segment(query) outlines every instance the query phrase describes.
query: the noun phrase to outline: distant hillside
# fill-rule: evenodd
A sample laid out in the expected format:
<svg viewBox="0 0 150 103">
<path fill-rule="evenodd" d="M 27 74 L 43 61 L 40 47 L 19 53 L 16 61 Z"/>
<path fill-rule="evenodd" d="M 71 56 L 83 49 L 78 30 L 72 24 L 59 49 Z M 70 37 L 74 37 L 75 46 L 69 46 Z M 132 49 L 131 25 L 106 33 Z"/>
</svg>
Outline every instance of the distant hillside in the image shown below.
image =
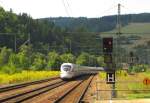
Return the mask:
<svg viewBox="0 0 150 103">
<path fill-rule="evenodd" d="M 122 32 L 127 33 L 131 32 L 131 33 L 135 32 L 133 33 L 148 33 L 149 32 L 150 34 L 150 23 L 130 23 L 130 24 L 122 28 Z M 112 32 L 116 32 L 116 29 L 112 31 Z"/>
<path fill-rule="evenodd" d="M 88 31 L 96 32 L 101 31 L 107 31 L 112 30 L 115 26 L 116 24 L 115 17 L 111 18 L 107 17 L 109 18 L 106 18 L 106 20 L 101 20 L 104 18 L 88 18 L 82 17 L 76 18 L 60 17 L 58 18 L 46 18 L 50 21 L 52 21 L 56 24 L 55 25 L 65 28 L 66 28 L 70 31 L 76 31 L 78 28 L 83 27 Z"/>
<path fill-rule="evenodd" d="M 148 43 L 150 40 L 150 29 L 149 29 L 150 27 L 150 23 L 131 23 L 128 25 L 124 26 L 121 30 L 122 34 L 121 35 L 121 39 L 120 39 L 125 48 L 131 49 L 135 47 L 140 45 L 144 45 Z M 108 37 L 113 36 L 111 37 L 116 37 L 116 34 L 112 34 L 112 33 L 116 33 L 117 31 L 115 28 L 114 30 L 107 32 L 106 32 L 100 36 L 104 37 Z"/>
<path fill-rule="evenodd" d="M 55 25 L 54 23 L 47 20 L 37 20 L 33 19 L 25 13 L 20 14 L 18 15 L 14 13 L 13 12 L 12 10 L 8 11 L 5 11 L 1 6 L 0 8 L 0 49 L 4 47 L 10 48 L 18 52 L 19 51 L 21 46 L 24 44 L 32 46 L 33 51 L 40 52 L 46 54 L 50 51 L 56 51 L 56 52 L 61 54 L 66 53 L 71 53 L 75 55 L 79 55 L 82 52 L 87 52 L 93 54 L 99 54 L 100 48 L 100 44 L 98 40 L 95 40 L 96 34 L 89 34 L 89 35 L 82 33 L 68 35 L 66 32 L 69 32 L 65 29 Z M 86 30 L 79 27 L 78 31 L 76 32 L 86 32 Z M 88 49 L 87 47 L 88 45 Z M 94 49 L 94 53 L 93 51 Z"/>
<path fill-rule="evenodd" d="M 66 28 L 70 31 L 74 31 L 80 27 L 83 27 L 87 29 L 87 31 L 96 32 L 103 32 L 112 30 L 116 28 L 116 24 L 117 16 L 115 15 L 111 15 L 113 16 L 106 16 L 99 18 L 89 18 L 81 17 L 77 18 L 67 17 L 48 18 L 44 18 L 46 19 L 53 22 L 58 26 L 65 28 Z M 121 16 L 121 20 L 122 26 L 125 26 L 129 24 L 130 23 L 145 23 L 150 22 L 150 13 L 143 13 L 139 14 L 133 14 L 123 15 Z"/>
</svg>

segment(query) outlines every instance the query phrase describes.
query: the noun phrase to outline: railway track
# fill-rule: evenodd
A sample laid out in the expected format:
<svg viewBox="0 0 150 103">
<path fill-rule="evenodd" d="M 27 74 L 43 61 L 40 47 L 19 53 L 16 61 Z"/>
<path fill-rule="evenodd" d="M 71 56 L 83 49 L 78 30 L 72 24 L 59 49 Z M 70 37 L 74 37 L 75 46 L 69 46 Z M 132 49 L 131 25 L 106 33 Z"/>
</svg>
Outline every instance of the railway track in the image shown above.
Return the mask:
<svg viewBox="0 0 150 103">
<path fill-rule="evenodd" d="M 12 90 L 21 88 L 26 87 L 30 85 L 38 84 L 52 80 L 59 79 L 59 77 L 55 77 L 51 78 L 40 80 L 29 82 L 17 84 L 9 86 L 1 87 L 0 88 L 0 93 L 5 92 Z"/>
<path fill-rule="evenodd" d="M 33 97 L 43 93 L 47 91 L 52 89 L 55 88 L 64 84 L 67 82 L 63 81 L 60 78 L 56 78 L 55 79 L 53 78 L 53 79 L 48 79 L 48 81 L 47 80 L 43 80 L 38 82 L 36 81 L 35 84 L 32 82 L 31 84 L 30 83 L 29 84 L 28 83 L 23 85 L 23 86 L 20 86 L 18 87 L 18 84 L 16 88 L 13 86 L 13 89 L 7 89 L 7 90 L 6 89 L 4 90 L 5 91 L 0 93 L 0 103 L 6 102 L 5 103 L 19 103 L 28 99 L 32 98 Z M 32 87 L 29 86 L 28 88 L 27 84 L 29 85 L 30 84 L 30 85 L 32 85 Z M 18 89 L 19 91 L 16 90 L 17 88 L 20 88 Z M 36 86 L 34 86 L 35 84 L 38 84 Z M 42 82 L 42 83 L 44 83 L 44 84 L 40 84 Z M 33 83 L 34 85 L 32 85 Z M 24 85 L 26 85 L 26 86 L 24 86 Z M 24 89 L 23 87 L 25 87 Z M 15 90 L 13 90 L 15 88 Z M 41 82 L 39 83 L 39 82 Z M 47 82 L 45 83 L 45 82 Z M 27 86 L 27 87 L 26 87 Z M 10 87 L 11 88 L 11 87 Z M 22 90 L 21 90 L 22 89 Z"/>
<path fill-rule="evenodd" d="M 83 97 L 87 90 L 94 76 L 93 75 L 91 76 L 87 79 L 85 80 L 83 80 L 79 82 L 67 91 L 59 98 L 54 101 L 54 103 L 80 103 L 81 102 Z"/>
<path fill-rule="evenodd" d="M 70 83 L 71 85 L 67 87 L 65 87 L 65 86 L 61 88 L 62 89 L 55 92 L 52 93 L 54 94 L 46 95 L 48 96 L 44 99 L 36 103 L 80 103 L 82 100 L 92 80 L 94 76 L 95 75 L 90 75 L 92 76 L 84 76 L 80 78 L 79 79 L 74 81 L 75 82 Z"/>
<path fill-rule="evenodd" d="M 16 92 L 16 88 L 15 90 L 11 90 L 13 89 L 3 92 L 5 93 L 9 92 L 8 93 L 7 95 L 1 95 L 4 93 L 0 93 L 0 103 L 21 103 L 19 102 L 28 103 L 33 103 L 31 102 L 38 103 L 60 103 L 77 103 L 81 102 L 83 97 L 86 92 L 86 91 L 94 76 L 94 75 L 90 76 L 83 76 L 72 81 L 63 81 L 60 79 L 55 79 L 48 82 L 47 83 L 40 86 L 39 87 L 40 83 L 38 83 L 37 82 L 37 87 L 33 86 L 32 88 L 24 90 L 20 90 L 21 88 L 17 89 L 20 91 L 19 92 Z M 12 91 L 12 93 L 10 92 L 8 91 Z M 47 96 L 46 97 L 46 98 L 43 97 Z M 26 88 L 29 86 L 25 87 Z"/>
</svg>

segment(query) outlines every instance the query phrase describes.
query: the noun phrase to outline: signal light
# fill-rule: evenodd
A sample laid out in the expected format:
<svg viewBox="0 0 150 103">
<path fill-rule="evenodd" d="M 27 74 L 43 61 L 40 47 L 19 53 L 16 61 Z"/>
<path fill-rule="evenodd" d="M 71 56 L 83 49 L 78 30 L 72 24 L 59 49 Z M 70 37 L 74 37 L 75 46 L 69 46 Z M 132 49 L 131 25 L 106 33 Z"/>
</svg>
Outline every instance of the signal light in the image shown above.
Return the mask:
<svg viewBox="0 0 150 103">
<path fill-rule="evenodd" d="M 112 53 L 113 49 L 113 38 L 103 38 L 103 52 L 106 53 Z"/>
</svg>

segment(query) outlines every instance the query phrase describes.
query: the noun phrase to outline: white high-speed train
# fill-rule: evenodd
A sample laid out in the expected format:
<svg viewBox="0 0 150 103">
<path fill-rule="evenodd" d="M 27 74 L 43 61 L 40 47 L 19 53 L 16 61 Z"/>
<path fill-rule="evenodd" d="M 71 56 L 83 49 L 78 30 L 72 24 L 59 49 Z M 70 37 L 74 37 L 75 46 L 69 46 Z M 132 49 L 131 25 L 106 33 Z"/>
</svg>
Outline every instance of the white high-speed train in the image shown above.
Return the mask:
<svg viewBox="0 0 150 103">
<path fill-rule="evenodd" d="M 90 74 L 99 73 L 97 72 L 101 70 L 104 68 L 98 67 L 94 67 L 82 66 L 70 63 L 64 63 L 61 65 L 60 72 L 61 70 L 60 77 L 63 79 L 70 79 L 75 77 L 78 76 L 85 74 Z"/>
</svg>

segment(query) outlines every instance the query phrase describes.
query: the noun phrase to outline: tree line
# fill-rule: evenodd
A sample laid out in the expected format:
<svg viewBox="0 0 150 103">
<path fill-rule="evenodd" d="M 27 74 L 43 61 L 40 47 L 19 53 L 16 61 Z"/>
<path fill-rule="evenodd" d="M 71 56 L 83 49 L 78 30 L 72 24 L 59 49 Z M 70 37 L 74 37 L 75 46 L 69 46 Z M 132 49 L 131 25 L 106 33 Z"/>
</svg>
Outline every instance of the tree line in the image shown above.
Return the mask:
<svg viewBox="0 0 150 103">
<path fill-rule="evenodd" d="M 34 19 L 25 13 L 15 14 L 12 10 L 8 11 L 5 11 L 1 6 L 0 9 L 0 47 L 6 46 L 8 48 L 15 50 L 15 48 L 17 48 L 17 52 L 18 52 L 21 45 L 30 43 L 30 44 L 34 45 L 32 46 L 34 50 L 35 51 L 40 52 L 45 54 L 49 52 L 47 51 L 54 51 L 54 50 L 59 53 L 63 53 L 70 52 L 75 55 L 77 56 L 78 55 L 82 52 L 87 52 L 91 54 L 96 54 L 99 53 L 101 45 L 99 40 L 96 39 L 99 38 L 97 34 L 88 33 L 90 34 L 84 33 L 88 31 L 84 26 L 80 25 L 79 24 L 75 31 L 79 33 L 73 34 L 75 33 L 67 33 L 69 30 L 67 28 L 63 28 L 59 26 L 55 25 L 54 21 L 50 22 L 48 20 Z"/>
<path fill-rule="evenodd" d="M 77 28 L 80 26 L 78 25 L 85 27 L 88 31 L 93 32 L 103 32 L 110 31 L 116 28 L 117 20 L 117 15 L 109 15 L 111 16 L 107 16 L 96 18 L 92 18 L 80 17 L 76 18 L 72 17 L 57 17 L 53 18 L 53 17 L 41 19 L 42 20 L 47 20 L 51 22 L 54 22 L 54 24 L 63 28 L 67 28 L 70 31 L 76 31 L 76 27 Z M 143 13 L 139 14 L 131 14 L 121 15 L 120 18 L 122 27 L 123 26 L 125 26 L 129 24 L 130 23 L 145 23 L 150 22 L 150 13 Z"/>
<path fill-rule="evenodd" d="M 82 52 L 80 55 L 76 56 L 71 53 L 68 53 L 60 54 L 55 51 L 51 51 L 46 55 L 42 53 L 38 52 L 34 52 L 31 45 L 30 46 L 24 45 L 22 45 L 18 53 L 13 52 L 12 50 L 5 47 L 1 48 L 0 53 L 0 71 L 10 74 L 18 72 L 20 72 L 23 70 L 60 70 L 60 65 L 63 63 L 69 62 L 71 63 L 75 63 L 79 65 L 90 66 L 94 67 L 97 66 L 104 66 L 105 64 L 102 56 L 96 56 L 88 54 L 89 53 Z"/>
<path fill-rule="evenodd" d="M 100 18 L 58 18 L 34 19 L 25 13 L 15 14 L 10 8 L 10 11 L 6 11 L 0 6 L 0 70 L 10 73 L 15 71 L 26 70 L 41 70 L 52 69 L 57 70 L 62 62 L 70 62 L 75 63 L 80 65 L 95 66 L 104 66 L 102 52 L 102 39 L 99 34 L 91 33 L 87 33 L 90 31 L 106 31 L 114 29 L 116 26 L 116 15 L 112 16 L 108 16 Z M 124 15 L 120 17 L 123 19 L 122 25 L 127 25 L 132 18 L 134 22 L 143 22 L 142 20 L 148 21 L 149 14 L 138 14 L 132 15 Z M 118 51 L 119 54 L 115 55 L 116 57 L 119 55 L 125 55 L 125 49 L 121 48 L 114 48 L 114 52 Z M 126 40 L 126 42 L 130 44 L 130 42 Z M 143 15 L 145 16 L 138 16 Z M 77 33 L 70 33 L 75 32 Z M 15 46 L 16 43 L 16 47 Z M 16 48 L 16 52 L 15 49 Z"/>
</svg>

